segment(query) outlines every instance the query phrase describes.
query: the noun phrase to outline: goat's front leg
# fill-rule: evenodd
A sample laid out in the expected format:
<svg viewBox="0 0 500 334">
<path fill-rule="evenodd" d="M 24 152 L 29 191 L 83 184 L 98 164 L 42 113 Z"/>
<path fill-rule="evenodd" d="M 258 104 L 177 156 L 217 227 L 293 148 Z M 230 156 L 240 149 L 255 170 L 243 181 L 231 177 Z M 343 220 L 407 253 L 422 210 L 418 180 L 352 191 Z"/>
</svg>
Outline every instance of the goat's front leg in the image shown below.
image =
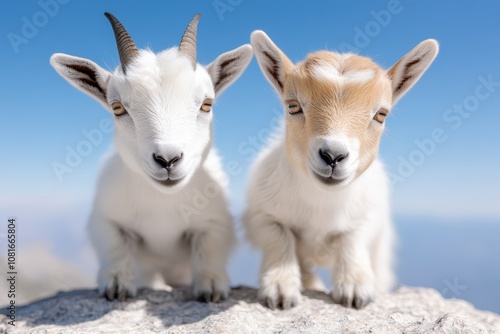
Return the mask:
<svg viewBox="0 0 500 334">
<path fill-rule="evenodd" d="M 360 231 L 354 231 L 337 236 L 333 246 L 334 247 L 335 261 L 333 271 L 333 279 L 335 288 L 332 294 L 334 301 L 346 307 L 362 308 L 372 301 L 374 297 L 375 288 L 374 275 L 370 260 L 368 244 Z"/>
<path fill-rule="evenodd" d="M 206 223 L 213 225 L 202 230 L 193 232 L 191 241 L 192 253 L 192 261 L 193 283 L 194 295 L 198 300 L 206 302 L 217 302 L 228 297 L 229 291 L 229 279 L 226 270 L 226 266 L 230 252 L 234 245 L 235 240 L 232 226 L 220 226 L 214 223 Z"/>
<path fill-rule="evenodd" d="M 260 215 L 258 215 L 247 221 L 247 230 L 249 239 L 263 251 L 263 258 L 261 267 L 259 297 L 269 308 L 274 309 L 278 307 L 284 309 L 288 309 L 298 304 L 301 298 L 301 284 L 300 269 L 296 254 L 295 238 L 291 230 L 279 223 L 268 220 Z"/>
<path fill-rule="evenodd" d="M 89 228 L 90 236 L 96 250 L 100 266 L 98 274 L 98 292 L 100 296 L 105 297 L 109 300 L 115 300 L 123 301 L 128 297 L 134 297 L 137 290 L 132 268 L 132 260 L 133 236 L 129 236 L 115 224 L 93 212 L 89 224 Z"/>
</svg>

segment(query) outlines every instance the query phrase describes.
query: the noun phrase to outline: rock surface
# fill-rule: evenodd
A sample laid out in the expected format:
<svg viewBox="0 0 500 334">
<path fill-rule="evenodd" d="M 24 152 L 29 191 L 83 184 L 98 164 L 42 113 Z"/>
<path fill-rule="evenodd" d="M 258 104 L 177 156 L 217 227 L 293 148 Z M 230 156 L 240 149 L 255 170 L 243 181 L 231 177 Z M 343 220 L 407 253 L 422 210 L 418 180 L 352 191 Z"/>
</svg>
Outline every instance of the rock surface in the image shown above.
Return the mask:
<svg viewBox="0 0 500 334">
<path fill-rule="evenodd" d="M 362 310 L 347 309 L 332 303 L 328 294 L 310 291 L 304 293 L 302 303 L 293 309 L 285 311 L 267 309 L 257 301 L 255 289 L 244 287 L 233 288 L 228 300 L 218 304 L 206 304 L 193 301 L 188 289 L 177 289 L 172 292 L 145 290 L 141 290 L 137 297 L 126 302 L 111 302 L 98 298 L 95 290 L 78 290 L 67 292 L 17 308 L 15 328 L 8 324 L 9 318 L 0 314 L 0 333 L 186 333 L 366 333 L 500 333 L 500 316 L 490 312 L 476 310 L 471 304 L 460 300 L 444 300 L 437 291 L 430 289 L 402 287 L 393 293 L 382 296 Z M 5 306 L 1 310 L 5 314 Z"/>
</svg>

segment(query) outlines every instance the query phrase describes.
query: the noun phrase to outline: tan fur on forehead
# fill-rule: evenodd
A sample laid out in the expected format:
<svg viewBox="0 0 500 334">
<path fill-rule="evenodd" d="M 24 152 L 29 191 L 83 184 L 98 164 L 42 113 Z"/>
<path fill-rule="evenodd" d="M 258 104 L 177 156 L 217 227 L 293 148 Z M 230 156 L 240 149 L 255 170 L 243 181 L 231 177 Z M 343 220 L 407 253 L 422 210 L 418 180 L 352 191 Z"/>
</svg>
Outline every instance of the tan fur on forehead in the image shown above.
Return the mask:
<svg viewBox="0 0 500 334">
<path fill-rule="evenodd" d="M 296 99 L 305 104 L 309 111 L 308 115 L 313 117 L 330 118 L 330 122 L 324 122 L 325 130 L 333 130 L 330 126 L 344 116 L 350 118 L 367 120 L 373 108 L 383 100 L 390 101 L 391 95 L 390 82 L 385 71 L 381 69 L 372 61 L 368 58 L 350 54 L 338 54 L 325 51 L 321 51 L 311 55 L 303 62 L 298 64 L 287 76 L 284 91 L 284 100 Z M 360 82 L 355 80 L 351 81 L 337 82 L 320 78 L 314 75 L 314 67 L 326 65 L 335 67 L 339 73 L 349 73 L 368 70 L 373 71 L 373 76 L 368 80 Z"/>
<path fill-rule="evenodd" d="M 326 90 L 334 90 L 343 91 L 343 88 L 359 90 L 360 86 L 364 86 L 368 85 L 373 86 L 379 82 L 384 89 L 389 88 L 389 80 L 385 71 L 383 70 L 369 58 L 351 54 L 341 54 L 325 51 L 321 51 L 309 55 L 305 61 L 297 64 L 293 70 L 288 73 L 285 88 L 285 98 L 288 98 L 287 93 L 294 93 L 289 91 L 298 90 L 303 93 L 302 87 L 294 87 L 295 85 L 302 86 L 300 82 L 308 84 L 304 92 L 311 96 L 321 97 L 321 93 Z M 358 72 L 370 72 L 374 73 L 366 80 L 347 80 L 343 82 L 337 82 L 316 76 L 316 70 L 321 67 L 334 70 L 339 76 L 352 74 Z M 318 87 L 322 91 L 317 92 Z M 313 83 L 314 87 L 308 86 Z"/>
<path fill-rule="evenodd" d="M 380 70 L 379 66 L 373 62 L 370 58 L 348 53 L 346 54 L 340 54 L 327 51 L 321 51 L 309 54 L 304 62 L 297 64 L 297 66 L 301 66 L 311 72 L 312 67 L 317 65 L 326 64 L 333 65 L 341 74 L 352 71 L 370 69 L 376 72 Z"/>
</svg>

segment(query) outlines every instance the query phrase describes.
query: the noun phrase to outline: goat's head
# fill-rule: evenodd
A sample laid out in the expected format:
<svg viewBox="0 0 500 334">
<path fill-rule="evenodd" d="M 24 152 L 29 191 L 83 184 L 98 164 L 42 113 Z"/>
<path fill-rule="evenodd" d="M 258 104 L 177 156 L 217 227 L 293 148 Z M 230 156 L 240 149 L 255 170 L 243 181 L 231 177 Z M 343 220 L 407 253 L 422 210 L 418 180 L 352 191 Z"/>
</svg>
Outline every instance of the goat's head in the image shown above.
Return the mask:
<svg viewBox="0 0 500 334">
<path fill-rule="evenodd" d="M 394 104 L 414 85 L 436 57 L 439 45 L 433 40 L 425 40 L 403 57 L 388 71 L 382 69 L 368 58 L 352 54 L 340 54 L 324 51 L 317 52 L 309 55 L 305 61 L 294 65 L 263 31 L 256 31 L 252 34 L 251 42 L 261 69 L 268 80 L 275 88 L 283 101 L 286 111 L 286 139 L 287 155 L 292 165 L 316 180 L 323 186 L 347 184 L 363 173 L 376 158 L 385 119 Z"/>
<path fill-rule="evenodd" d="M 205 158 L 210 148 L 212 139 L 212 105 L 215 98 L 226 88 L 239 77 L 251 60 L 252 50 L 251 45 L 245 45 L 221 55 L 205 68 L 196 62 L 196 43 L 197 27 L 200 15 L 195 16 L 184 33 L 179 47 L 170 48 L 157 54 L 149 50 L 139 50 L 118 20 L 110 14 L 106 13 L 114 32 L 119 53 L 121 65 L 112 74 L 89 60 L 62 54 L 54 54 L 50 61 L 55 70 L 73 85 L 98 101 L 109 111 L 114 114 L 115 128 L 115 143 L 122 158 L 131 169 L 143 175 L 157 188 L 165 192 L 170 192 L 188 183 L 197 168 Z"/>
</svg>

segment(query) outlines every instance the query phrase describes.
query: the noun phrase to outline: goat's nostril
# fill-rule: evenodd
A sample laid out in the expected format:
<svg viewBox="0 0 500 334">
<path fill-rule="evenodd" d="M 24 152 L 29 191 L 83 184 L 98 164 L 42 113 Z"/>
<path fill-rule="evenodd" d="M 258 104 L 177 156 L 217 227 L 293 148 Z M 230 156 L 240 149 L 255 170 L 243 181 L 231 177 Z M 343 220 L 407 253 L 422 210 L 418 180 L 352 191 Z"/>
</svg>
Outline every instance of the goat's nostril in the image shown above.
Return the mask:
<svg viewBox="0 0 500 334">
<path fill-rule="evenodd" d="M 180 155 L 173 158 L 169 161 L 167 162 L 169 165 L 169 167 L 175 163 L 176 162 L 177 162 L 182 158 L 183 154 L 182 152 Z"/>
<path fill-rule="evenodd" d="M 157 155 L 153 153 L 153 158 L 155 162 L 163 168 L 167 168 L 168 166 L 168 162 L 161 156 Z"/>
<path fill-rule="evenodd" d="M 319 154 L 322 160 L 328 165 L 332 165 L 334 162 L 334 160 L 330 153 L 330 152 L 320 149 L 319 152 Z"/>
<path fill-rule="evenodd" d="M 341 154 L 336 157 L 335 158 L 333 162 L 334 165 L 336 165 L 346 158 L 347 156 L 347 154 L 343 155 L 344 154 Z"/>
<path fill-rule="evenodd" d="M 344 160 L 346 157 L 347 159 L 348 154 L 340 154 L 335 156 L 330 152 L 325 150 L 319 149 L 319 154 L 321 158 L 325 163 L 333 168 L 335 168 L 337 164 Z"/>
<path fill-rule="evenodd" d="M 157 164 L 161 167 L 165 169 L 170 169 L 173 165 L 175 163 L 179 161 L 183 157 L 183 153 L 170 159 L 171 160 L 167 160 L 163 157 L 159 155 L 157 155 L 153 153 L 153 158 Z"/>
</svg>

